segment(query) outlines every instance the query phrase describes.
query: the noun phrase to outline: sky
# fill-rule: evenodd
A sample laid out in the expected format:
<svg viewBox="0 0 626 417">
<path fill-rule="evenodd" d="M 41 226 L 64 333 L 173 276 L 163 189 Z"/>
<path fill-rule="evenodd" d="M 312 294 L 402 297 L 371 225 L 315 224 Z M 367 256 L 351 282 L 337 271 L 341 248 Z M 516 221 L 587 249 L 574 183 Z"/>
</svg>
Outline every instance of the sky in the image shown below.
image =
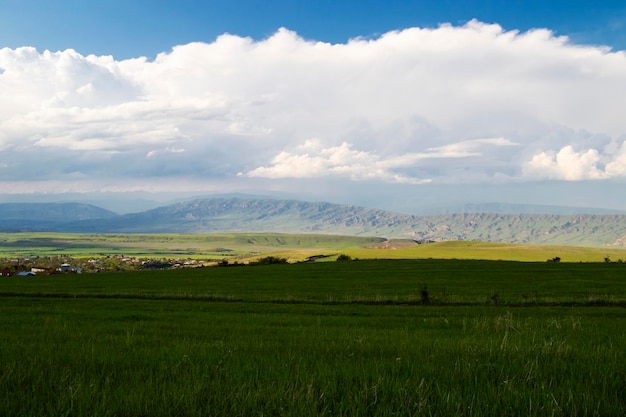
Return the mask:
<svg viewBox="0 0 626 417">
<path fill-rule="evenodd" d="M 131 197 L 244 193 L 363 205 L 414 213 L 424 207 L 467 202 L 495 202 L 626 209 L 626 53 L 626 5 L 621 1 L 325 1 L 153 1 L 0 0 L 0 203 L 27 198 L 54 199 L 117 195 Z"/>
</svg>

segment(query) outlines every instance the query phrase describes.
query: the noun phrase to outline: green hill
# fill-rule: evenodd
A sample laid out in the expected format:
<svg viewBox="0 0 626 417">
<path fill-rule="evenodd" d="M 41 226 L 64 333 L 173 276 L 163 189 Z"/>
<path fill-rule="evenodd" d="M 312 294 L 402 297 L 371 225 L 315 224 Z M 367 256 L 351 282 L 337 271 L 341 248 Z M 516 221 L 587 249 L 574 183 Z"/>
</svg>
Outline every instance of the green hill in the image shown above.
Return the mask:
<svg viewBox="0 0 626 417">
<path fill-rule="evenodd" d="M 419 242 L 458 241 L 477 241 L 605 247 L 626 247 L 626 214 L 571 214 L 567 215 L 541 214 L 472 213 L 417 216 L 370 208 L 321 202 L 244 198 L 204 198 L 165 206 L 143 212 L 118 216 L 113 213 L 87 205 L 77 206 L 70 210 L 70 206 L 55 207 L 51 205 L 27 208 L 22 204 L 22 217 L 17 220 L 8 215 L 8 209 L 0 210 L 0 230 L 52 231 L 86 233 L 306 233 L 412 239 Z M 28 212 L 33 214 L 28 221 Z"/>
<path fill-rule="evenodd" d="M 69 230 L 84 232 L 92 231 L 97 232 L 105 231 L 129 233 L 200 233 L 233 232 L 317 233 L 341 235 L 378 236 L 389 238 L 405 238 L 422 241 L 473 240 L 510 243 L 624 247 L 626 243 L 626 215 L 608 214 L 599 215 L 509 214 L 482 213 L 446 214 L 430 216 L 416 216 L 357 206 L 287 200 L 228 198 L 210 198 L 179 203 L 139 213 L 112 218 L 76 223 Z"/>
<path fill-rule="evenodd" d="M 93 205 L 81 203 L 4 203 L 0 205 L 0 231 L 55 231 L 63 228 L 65 224 L 73 222 L 87 221 L 95 219 L 110 219 L 119 216 L 115 213 Z"/>
</svg>

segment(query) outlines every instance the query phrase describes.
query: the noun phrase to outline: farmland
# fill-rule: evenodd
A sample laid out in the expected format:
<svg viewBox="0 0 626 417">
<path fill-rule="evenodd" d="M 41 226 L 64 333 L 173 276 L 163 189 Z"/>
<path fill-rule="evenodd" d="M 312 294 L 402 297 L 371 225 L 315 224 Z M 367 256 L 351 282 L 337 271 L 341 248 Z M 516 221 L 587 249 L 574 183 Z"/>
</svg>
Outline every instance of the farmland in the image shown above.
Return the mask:
<svg viewBox="0 0 626 417">
<path fill-rule="evenodd" d="M 36 232 L 38 233 L 0 233 L 0 257 L 23 256 L 61 255 L 81 257 L 123 254 L 137 256 L 154 256 L 158 257 L 179 256 L 218 258 L 226 256 L 249 256 L 254 254 L 287 248 L 295 251 L 299 249 L 318 250 L 336 250 L 348 247 L 355 247 L 378 243 L 385 239 L 377 238 L 324 235 L 257 234 L 249 233 L 229 234 L 79 234 Z"/>
<path fill-rule="evenodd" d="M 622 394 L 626 388 L 626 337 L 622 330 L 626 324 L 626 264 L 615 262 L 569 263 L 423 259 L 396 259 L 253 266 L 4 278 L 0 280 L 1 323 L 0 372 L 0 415 L 295 415 L 624 415 L 626 405 Z"/>
<path fill-rule="evenodd" d="M 0 233 L 0 258 L 16 258 L 50 256 L 65 258 L 82 258 L 116 256 L 129 256 L 145 258 L 182 259 L 202 259 L 214 262 L 223 259 L 244 263 L 262 256 L 270 255 L 283 257 L 292 262 L 305 260 L 309 256 L 326 255 L 333 261 L 340 252 L 359 259 L 470 259 L 503 260 L 541 262 L 558 257 L 564 262 L 602 262 L 607 258 L 614 261 L 626 260 L 626 250 L 619 247 L 585 247 L 558 245 L 536 245 L 465 241 L 448 241 L 418 245 L 410 240 L 389 240 L 378 237 L 343 236 L 316 234 L 240 233 L 197 234 L 80 234 L 39 232 L 35 233 Z"/>
</svg>

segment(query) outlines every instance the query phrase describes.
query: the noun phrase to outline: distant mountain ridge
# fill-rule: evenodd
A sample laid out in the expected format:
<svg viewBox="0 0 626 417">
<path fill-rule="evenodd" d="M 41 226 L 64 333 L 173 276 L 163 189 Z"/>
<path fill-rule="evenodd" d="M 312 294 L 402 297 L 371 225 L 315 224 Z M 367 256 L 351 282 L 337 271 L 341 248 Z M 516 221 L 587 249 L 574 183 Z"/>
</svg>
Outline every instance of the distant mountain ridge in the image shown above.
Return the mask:
<svg viewBox="0 0 626 417">
<path fill-rule="evenodd" d="M 77 222 L 67 226 L 72 229 L 81 230 L 88 228 L 93 231 L 107 229 L 117 232 L 135 233 L 148 231 L 162 233 L 260 232 L 315 233 L 329 233 L 355 235 L 362 235 L 374 233 L 378 231 L 387 233 L 392 229 L 401 234 L 407 220 L 418 217 L 381 210 L 320 202 L 307 202 L 291 200 L 225 198 L 206 198 L 178 203 L 150 210 L 140 213 L 129 214 L 112 219 L 103 219 L 84 222 Z"/>
<path fill-rule="evenodd" d="M 567 215 L 547 214 L 457 213 L 424 216 L 410 215 L 358 206 L 288 200 L 222 197 L 218 198 L 203 198 L 169 205 L 138 213 L 120 215 L 94 206 L 75 203 L 58 203 L 54 205 L 20 204 L 19 207 L 0 203 L 0 231 L 45 231 L 99 233 L 186 233 L 253 232 L 314 233 L 407 238 L 419 241 L 470 240 L 535 244 L 555 244 L 585 246 L 609 246 L 626 247 L 626 214 L 575 214 Z"/>
<path fill-rule="evenodd" d="M 0 205 L 0 231 L 55 231 L 67 223 L 75 221 L 86 221 L 94 219 L 107 219 L 117 217 L 116 213 L 90 204 L 78 203 L 4 203 Z"/>
</svg>

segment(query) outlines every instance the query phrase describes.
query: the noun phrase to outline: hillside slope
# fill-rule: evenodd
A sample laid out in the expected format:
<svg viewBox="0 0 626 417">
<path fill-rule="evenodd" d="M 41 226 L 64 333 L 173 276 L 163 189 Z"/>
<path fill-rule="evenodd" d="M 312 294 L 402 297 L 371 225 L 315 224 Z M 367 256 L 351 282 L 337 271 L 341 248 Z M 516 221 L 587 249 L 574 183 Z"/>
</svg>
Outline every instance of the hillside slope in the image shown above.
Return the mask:
<svg viewBox="0 0 626 417">
<path fill-rule="evenodd" d="M 474 213 L 418 216 L 356 206 L 286 200 L 225 198 L 207 198 L 169 205 L 144 212 L 96 220 L 85 220 L 64 225 L 62 231 L 87 232 L 144 233 L 280 232 L 285 233 L 315 233 L 408 238 L 420 241 L 473 240 L 500 242 L 589 246 L 611 246 L 626 247 L 626 215 L 591 215 L 587 214 L 569 215 Z"/>
<path fill-rule="evenodd" d="M 589 246 L 615 246 L 626 247 L 626 215 L 590 215 L 586 214 L 574 215 L 511 214 L 476 213 L 471 214 L 449 214 L 422 218 L 427 222 L 414 231 L 412 236 L 416 239 L 431 240 L 473 240 L 497 242 Z"/>
<path fill-rule="evenodd" d="M 67 227 L 71 231 L 100 231 L 107 230 L 112 232 L 197 233 L 224 232 L 271 232 L 294 233 L 321 233 L 355 235 L 384 235 L 396 236 L 407 235 L 407 226 L 416 222 L 419 217 L 375 209 L 319 202 L 315 203 L 291 200 L 224 198 L 208 198 L 179 203 L 142 212 L 120 216 L 116 218 L 77 222 Z"/>
<path fill-rule="evenodd" d="M 118 216 L 116 213 L 93 205 L 81 203 L 4 203 L 0 204 L 0 231 L 53 231 L 63 227 L 66 224 L 79 221 L 87 221 L 95 219 L 110 219 Z"/>
</svg>

